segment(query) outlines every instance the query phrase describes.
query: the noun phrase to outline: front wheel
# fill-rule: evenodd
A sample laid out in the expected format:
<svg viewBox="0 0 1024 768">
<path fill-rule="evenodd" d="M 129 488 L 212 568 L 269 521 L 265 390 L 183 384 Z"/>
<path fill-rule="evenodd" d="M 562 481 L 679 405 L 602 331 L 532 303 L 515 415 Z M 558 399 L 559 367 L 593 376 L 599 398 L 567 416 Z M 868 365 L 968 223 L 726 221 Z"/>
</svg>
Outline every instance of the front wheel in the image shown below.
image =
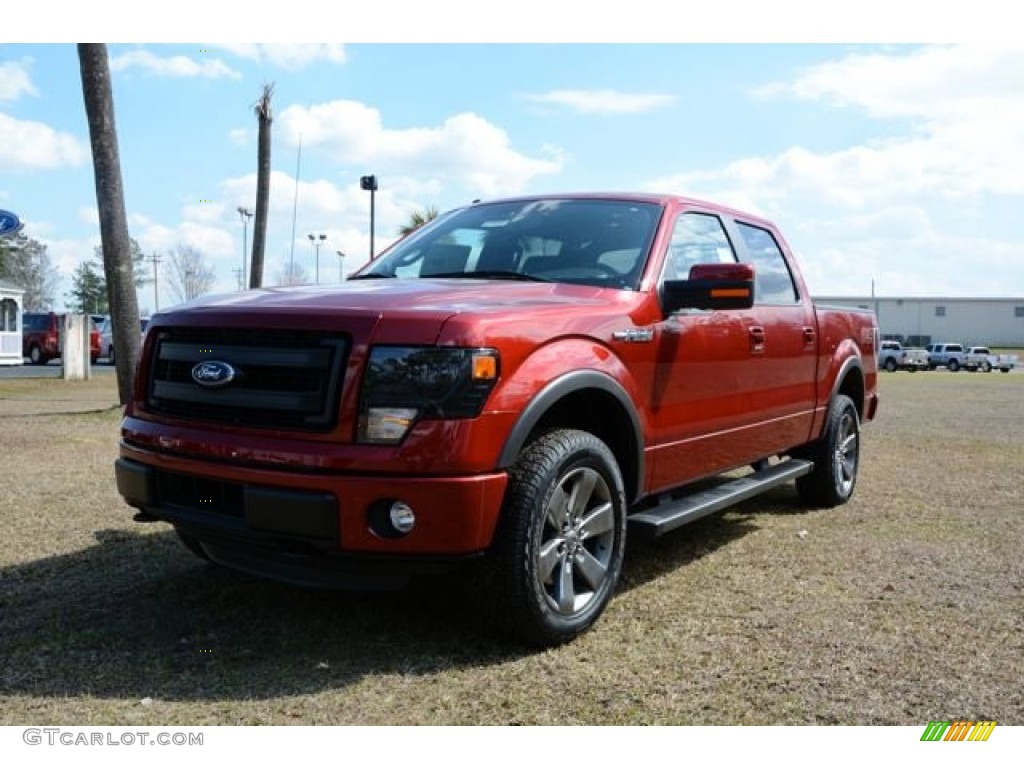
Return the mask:
<svg viewBox="0 0 1024 768">
<path fill-rule="evenodd" d="M 891 373 L 897 371 L 897 365 L 894 359 L 890 357 L 885 362 L 884 366 L 885 370 Z"/>
<path fill-rule="evenodd" d="M 847 395 L 837 395 L 831 406 L 823 437 L 802 453 L 800 457 L 812 460 L 815 466 L 812 472 L 796 480 L 796 488 L 802 500 L 812 506 L 830 508 L 844 503 L 850 499 L 854 491 L 859 463 L 859 440 L 860 430 L 859 415 L 853 402 Z"/>
<path fill-rule="evenodd" d="M 490 596 L 499 620 L 528 643 L 545 648 L 572 640 L 591 626 L 609 603 L 621 572 L 626 534 L 626 507 L 623 480 L 614 455 L 603 442 L 588 432 L 565 429 L 547 433 L 526 447 L 513 466 L 493 550 L 488 564 L 493 592 Z"/>
<path fill-rule="evenodd" d="M 947 364 L 947 367 L 950 372 L 956 372 L 959 370 L 960 366 L 959 362 L 955 359 L 950 359 Z"/>
</svg>

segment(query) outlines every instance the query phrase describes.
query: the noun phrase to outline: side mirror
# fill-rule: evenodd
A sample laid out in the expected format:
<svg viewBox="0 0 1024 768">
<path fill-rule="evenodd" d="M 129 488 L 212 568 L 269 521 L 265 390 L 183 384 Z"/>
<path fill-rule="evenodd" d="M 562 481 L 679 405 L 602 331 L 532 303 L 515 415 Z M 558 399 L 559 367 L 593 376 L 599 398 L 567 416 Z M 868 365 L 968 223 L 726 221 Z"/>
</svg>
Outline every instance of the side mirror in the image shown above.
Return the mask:
<svg viewBox="0 0 1024 768">
<path fill-rule="evenodd" d="M 754 294 L 754 268 L 752 264 L 738 263 L 722 264 L 700 264 L 692 266 L 688 280 L 674 280 L 664 281 L 662 293 L 662 308 L 666 317 L 681 309 L 723 310 L 728 309 L 746 309 L 753 306 Z"/>
</svg>

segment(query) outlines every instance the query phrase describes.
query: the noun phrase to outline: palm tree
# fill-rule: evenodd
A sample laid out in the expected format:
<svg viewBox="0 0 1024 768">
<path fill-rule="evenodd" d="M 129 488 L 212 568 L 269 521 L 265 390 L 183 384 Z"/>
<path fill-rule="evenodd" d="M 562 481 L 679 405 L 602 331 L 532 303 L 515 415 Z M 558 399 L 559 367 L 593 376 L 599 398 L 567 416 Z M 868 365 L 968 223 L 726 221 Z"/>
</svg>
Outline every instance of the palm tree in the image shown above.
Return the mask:
<svg viewBox="0 0 1024 768">
<path fill-rule="evenodd" d="M 258 288 L 262 286 L 271 172 L 271 130 L 272 116 L 271 101 L 274 84 L 264 84 L 262 94 L 254 109 L 258 122 L 258 161 L 256 206 L 254 223 L 250 278 L 250 288 Z"/>
<path fill-rule="evenodd" d="M 436 218 L 440 214 L 435 206 L 430 206 L 422 211 L 417 210 L 412 213 L 407 223 L 399 227 L 398 232 L 403 237 L 408 235 L 423 225 Z"/>
<path fill-rule="evenodd" d="M 139 316 L 131 247 L 127 225 L 107 48 L 104 44 L 78 44 L 78 50 L 84 102 L 89 128 L 99 215 L 105 279 L 114 332 L 114 343 L 120 404 L 126 404 L 131 397 L 133 368 L 139 352 Z"/>
</svg>

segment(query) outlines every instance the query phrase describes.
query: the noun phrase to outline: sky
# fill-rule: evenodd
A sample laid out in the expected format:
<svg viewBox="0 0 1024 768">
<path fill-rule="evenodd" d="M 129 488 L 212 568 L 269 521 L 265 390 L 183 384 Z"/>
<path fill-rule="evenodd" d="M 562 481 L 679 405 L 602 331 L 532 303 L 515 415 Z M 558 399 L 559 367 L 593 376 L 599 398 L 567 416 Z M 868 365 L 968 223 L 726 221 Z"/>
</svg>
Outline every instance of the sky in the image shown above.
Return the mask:
<svg viewBox="0 0 1024 768">
<path fill-rule="evenodd" d="M 725 203 L 774 220 L 784 233 L 815 295 L 918 296 L 1022 297 L 1024 284 L 1024 45 L 999 41 L 901 43 L 902 26 L 851 28 L 850 42 L 831 40 L 833 27 L 757 36 L 740 26 L 732 40 L 671 33 L 672 23 L 617 27 L 611 16 L 601 28 L 565 33 L 533 16 L 516 18 L 503 40 L 498 17 L 477 18 L 483 5 L 444 0 L 418 31 L 413 17 L 388 30 L 386 11 L 406 10 L 398 3 L 333 35 L 348 43 L 308 42 L 335 25 L 310 17 L 261 28 L 220 19 L 206 27 L 137 22 L 124 29 L 97 27 L 92 39 L 151 40 L 207 36 L 212 40 L 301 39 L 300 43 L 197 42 L 121 42 L 108 44 L 129 231 L 147 253 L 165 254 L 183 244 L 199 250 L 216 270 L 216 290 L 237 291 L 244 241 L 253 235 L 236 209 L 255 207 L 256 123 L 253 107 L 265 83 L 273 83 L 272 182 L 264 284 L 275 284 L 292 259 L 314 279 L 318 240 L 320 283 L 335 282 L 369 258 L 370 194 L 359 187 L 360 176 L 376 174 L 375 237 L 377 252 L 393 240 L 412 212 L 432 206 L 443 211 L 475 200 L 522 194 L 585 191 L 657 191 Z M 62 307 L 72 272 L 99 244 L 95 189 L 76 47 L 67 40 L 91 30 L 66 17 L 52 35 L 36 34 L 30 19 L 28 41 L 0 43 L 0 207 L 20 216 L 27 235 L 45 243 L 60 275 L 55 306 Z M 151 311 L 156 301 L 151 286 L 140 290 L 140 306 Z M 164 279 L 158 303 L 174 302 Z"/>
</svg>

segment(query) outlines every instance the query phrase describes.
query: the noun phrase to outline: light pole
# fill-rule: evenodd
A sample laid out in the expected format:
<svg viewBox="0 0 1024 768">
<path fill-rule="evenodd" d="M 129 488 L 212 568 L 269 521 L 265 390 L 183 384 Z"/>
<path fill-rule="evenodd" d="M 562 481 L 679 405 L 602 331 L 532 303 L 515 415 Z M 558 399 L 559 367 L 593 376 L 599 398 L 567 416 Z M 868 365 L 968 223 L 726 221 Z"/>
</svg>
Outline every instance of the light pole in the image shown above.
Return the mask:
<svg viewBox="0 0 1024 768">
<path fill-rule="evenodd" d="M 362 190 L 370 192 L 370 260 L 374 259 L 374 240 L 375 218 L 375 193 L 378 188 L 378 181 L 376 175 L 365 175 L 360 178 L 360 185 Z"/>
<path fill-rule="evenodd" d="M 242 260 L 241 283 L 241 290 L 245 290 L 247 284 L 246 273 L 247 251 L 247 228 L 248 220 L 253 217 L 253 212 L 246 208 L 239 206 L 237 209 L 243 224 L 243 237 Z"/>
<path fill-rule="evenodd" d="M 346 254 L 341 251 L 335 251 L 339 258 L 339 282 L 344 282 L 344 274 L 343 267 L 344 261 Z"/>
<path fill-rule="evenodd" d="M 159 265 L 163 259 L 155 252 L 147 257 L 146 257 L 153 265 L 154 300 L 155 306 L 155 311 L 159 311 L 159 303 L 158 280 Z"/>
<path fill-rule="evenodd" d="M 315 280 L 316 284 L 319 284 L 319 250 L 326 238 L 326 234 L 321 233 L 317 235 L 312 234 L 308 234 L 308 238 L 315 249 L 316 256 L 315 265 Z"/>
</svg>

